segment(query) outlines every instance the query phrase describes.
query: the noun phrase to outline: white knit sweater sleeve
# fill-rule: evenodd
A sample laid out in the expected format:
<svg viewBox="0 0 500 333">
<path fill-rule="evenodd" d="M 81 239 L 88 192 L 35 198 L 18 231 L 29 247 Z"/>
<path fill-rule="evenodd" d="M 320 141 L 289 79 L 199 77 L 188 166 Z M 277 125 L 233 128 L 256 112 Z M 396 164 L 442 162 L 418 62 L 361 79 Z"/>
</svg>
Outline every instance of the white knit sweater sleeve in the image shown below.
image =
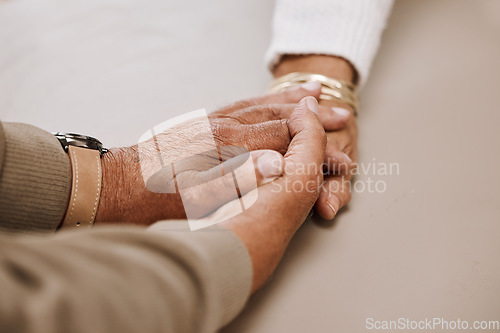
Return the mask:
<svg viewBox="0 0 500 333">
<path fill-rule="evenodd" d="M 359 75 L 361 85 L 366 82 L 373 59 L 377 51 L 384 28 L 394 0 L 277 0 L 274 16 L 272 41 L 266 55 L 266 61 L 271 69 L 277 64 L 283 54 L 322 54 L 340 56 L 350 61 L 356 69 Z"/>
</svg>

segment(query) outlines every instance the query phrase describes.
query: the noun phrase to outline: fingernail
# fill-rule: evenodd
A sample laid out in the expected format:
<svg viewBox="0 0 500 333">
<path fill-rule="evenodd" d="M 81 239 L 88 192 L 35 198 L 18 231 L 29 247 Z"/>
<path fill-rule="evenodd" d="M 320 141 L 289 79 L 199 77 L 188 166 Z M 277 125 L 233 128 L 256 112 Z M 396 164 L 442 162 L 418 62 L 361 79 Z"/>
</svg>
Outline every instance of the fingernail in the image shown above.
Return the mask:
<svg viewBox="0 0 500 333">
<path fill-rule="evenodd" d="M 333 220 L 334 216 L 335 218 L 336 212 L 336 211 L 334 207 L 328 202 L 326 202 L 327 206 L 331 209 L 331 215 L 326 219 L 331 220 Z"/>
<path fill-rule="evenodd" d="M 332 107 L 331 109 L 340 116 L 343 117 L 347 117 L 351 115 L 351 112 L 348 110 L 344 108 L 338 107 Z"/>
<path fill-rule="evenodd" d="M 273 180 L 282 175 L 283 165 L 283 161 L 282 156 L 278 153 L 269 152 L 265 152 L 265 153 L 258 157 L 257 164 L 257 168 L 261 174 L 264 178 L 263 183 L 269 182 Z"/>
<path fill-rule="evenodd" d="M 316 81 L 309 81 L 309 82 L 302 84 L 300 87 L 308 91 L 314 91 L 318 90 L 321 86 L 320 82 Z"/>
<path fill-rule="evenodd" d="M 346 159 L 349 163 L 352 163 L 352 159 L 345 153 L 343 153 Z"/>
<path fill-rule="evenodd" d="M 307 106 L 309 110 L 316 114 L 318 114 L 318 105 L 317 100 L 313 97 L 307 97 L 305 100 Z"/>
<path fill-rule="evenodd" d="M 331 209 L 332 213 L 331 218 L 329 219 L 333 219 L 336 215 L 339 209 L 340 204 L 339 200 L 335 195 L 331 194 L 330 194 L 327 199 L 326 202 L 327 206 Z"/>
</svg>

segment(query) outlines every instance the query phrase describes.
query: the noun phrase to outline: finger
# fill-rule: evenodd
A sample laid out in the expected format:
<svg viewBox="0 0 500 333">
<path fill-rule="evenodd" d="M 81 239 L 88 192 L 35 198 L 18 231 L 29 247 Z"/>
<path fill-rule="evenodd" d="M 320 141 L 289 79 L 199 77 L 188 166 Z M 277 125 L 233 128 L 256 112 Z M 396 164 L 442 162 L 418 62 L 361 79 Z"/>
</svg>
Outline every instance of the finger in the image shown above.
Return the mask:
<svg viewBox="0 0 500 333">
<path fill-rule="evenodd" d="M 263 123 L 246 125 L 242 125 L 231 131 L 230 135 L 223 135 L 225 143 L 232 146 L 242 146 L 251 151 L 265 149 L 274 150 L 284 154 L 287 150 L 291 139 L 287 122 L 287 120 L 280 120 L 268 121 Z"/>
<path fill-rule="evenodd" d="M 333 175 L 334 174 L 348 174 L 356 165 L 348 155 L 341 150 L 332 142 L 328 141 L 326 146 L 325 155 L 325 160 L 324 162 L 326 170 L 324 170 L 324 173 Z"/>
<path fill-rule="evenodd" d="M 238 186 L 243 195 L 256 187 L 252 185 L 260 185 L 268 182 L 282 175 L 284 164 L 284 157 L 279 153 L 272 150 L 258 150 L 245 153 L 227 160 L 219 165 L 203 172 L 197 173 L 196 183 L 203 184 L 214 180 L 218 180 L 225 175 L 233 173 Z M 225 184 L 216 182 L 215 185 Z M 231 181 L 229 185 L 235 185 Z M 216 191 L 225 187 L 219 187 Z"/>
<path fill-rule="evenodd" d="M 350 115 L 354 115 L 354 111 L 350 105 L 342 101 L 343 100 L 335 99 L 331 100 L 321 99 L 319 103 L 320 105 L 330 107 L 334 109 L 338 109 L 337 108 L 349 111 L 352 114 Z"/>
<path fill-rule="evenodd" d="M 228 114 L 236 111 L 242 109 L 257 105 L 266 104 L 279 104 L 296 103 L 306 96 L 312 96 L 316 98 L 319 98 L 321 87 L 321 83 L 314 81 L 312 81 L 296 87 L 290 88 L 278 93 L 269 94 L 236 102 L 220 109 L 214 112 L 213 114 Z"/>
<path fill-rule="evenodd" d="M 178 175 L 176 179 L 186 214 L 189 219 L 202 217 L 215 210 L 225 204 L 236 199 L 261 185 L 268 183 L 282 175 L 284 167 L 284 159 L 282 155 L 277 152 L 268 150 L 261 150 L 240 155 L 206 171 L 194 173 L 188 172 Z"/>
<path fill-rule="evenodd" d="M 261 104 L 238 110 L 230 114 L 231 118 L 238 120 L 241 124 L 254 124 L 268 121 L 285 119 L 289 119 L 291 115 L 295 110 L 296 104 Z M 325 130 L 332 131 L 342 129 L 349 120 L 351 116 L 351 112 L 346 109 L 337 107 L 333 108 L 324 106 L 319 106 L 318 116 Z"/>
<path fill-rule="evenodd" d="M 318 214 L 323 218 L 327 220 L 332 220 L 341 208 L 349 203 L 351 199 L 351 187 L 350 176 L 340 175 L 338 176 L 328 176 L 323 185 L 318 199 L 315 205 L 315 208 Z"/>
</svg>

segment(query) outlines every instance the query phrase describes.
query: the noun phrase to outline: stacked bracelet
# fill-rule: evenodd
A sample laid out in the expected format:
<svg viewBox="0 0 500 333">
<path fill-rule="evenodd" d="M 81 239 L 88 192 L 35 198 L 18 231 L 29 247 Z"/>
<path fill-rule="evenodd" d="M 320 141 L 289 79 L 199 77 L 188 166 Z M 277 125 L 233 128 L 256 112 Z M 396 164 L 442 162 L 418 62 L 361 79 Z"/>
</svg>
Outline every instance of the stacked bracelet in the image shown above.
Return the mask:
<svg viewBox="0 0 500 333">
<path fill-rule="evenodd" d="M 350 82 L 332 78 L 319 74 L 311 73 L 295 72 L 283 76 L 276 79 L 271 85 L 270 92 L 280 92 L 291 87 L 294 87 L 303 84 L 307 82 L 316 81 L 320 82 L 322 86 L 321 91 L 320 100 L 339 100 L 349 105 L 353 110 L 355 115 L 357 115 L 358 107 L 358 100 L 355 93 L 356 85 Z"/>
</svg>

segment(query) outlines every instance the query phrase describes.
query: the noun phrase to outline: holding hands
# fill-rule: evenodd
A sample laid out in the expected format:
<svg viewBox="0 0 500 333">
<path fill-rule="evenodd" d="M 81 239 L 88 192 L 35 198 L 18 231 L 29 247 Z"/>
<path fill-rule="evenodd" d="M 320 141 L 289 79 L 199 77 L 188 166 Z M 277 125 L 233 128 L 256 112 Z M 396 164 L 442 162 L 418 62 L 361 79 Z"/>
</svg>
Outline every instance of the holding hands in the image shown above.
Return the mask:
<svg viewBox="0 0 500 333">
<path fill-rule="evenodd" d="M 282 154 L 288 152 L 293 136 L 290 122 L 299 101 L 308 95 L 319 99 L 320 85 L 314 82 L 282 92 L 237 102 L 222 108 L 209 115 L 207 119 L 195 118 L 171 127 L 136 146 L 112 149 L 103 157 L 103 185 L 100 203 L 96 219 L 96 224 L 120 221 L 147 225 L 162 219 L 187 218 L 184 205 L 186 197 L 197 205 L 189 217 L 201 217 L 213 211 L 225 203 L 235 199 L 234 193 L 225 189 L 234 186 L 234 180 L 225 174 L 238 173 L 238 189 L 241 195 L 281 175 L 284 167 Z M 337 112 L 329 106 L 322 105 L 318 107 L 318 120 L 326 130 L 335 131 L 343 129 L 353 116 Z M 324 159 L 329 169 L 334 170 L 337 165 L 349 165 L 351 161 L 346 155 L 333 152 Z M 245 164 L 250 156 L 253 163 Z M 185 195 L 181 197 L 182 190 L 186 190 Z"/>
</svg>

